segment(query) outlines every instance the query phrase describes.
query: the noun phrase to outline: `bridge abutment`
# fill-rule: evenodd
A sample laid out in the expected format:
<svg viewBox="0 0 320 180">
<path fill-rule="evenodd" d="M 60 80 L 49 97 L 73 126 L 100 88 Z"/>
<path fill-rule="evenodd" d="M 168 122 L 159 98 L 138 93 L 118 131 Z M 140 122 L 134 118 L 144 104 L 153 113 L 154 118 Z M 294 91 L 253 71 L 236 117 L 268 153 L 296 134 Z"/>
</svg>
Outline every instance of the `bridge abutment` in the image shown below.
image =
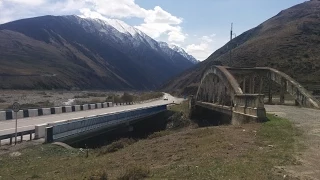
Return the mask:
<svg viewBox="0 0 320 180">
<path fill-rule="evenodd" d="M 264 106 L 264 95 L 258 94 L 245 94 L 241 95 L 235 95 L 234 100 L 234 106 L 232 110 L 232 121 L 231 119 L 232 124 L 237 125 L 250 122 L 260 122 L 266 120 L 266 112 Z"/>
</svg>

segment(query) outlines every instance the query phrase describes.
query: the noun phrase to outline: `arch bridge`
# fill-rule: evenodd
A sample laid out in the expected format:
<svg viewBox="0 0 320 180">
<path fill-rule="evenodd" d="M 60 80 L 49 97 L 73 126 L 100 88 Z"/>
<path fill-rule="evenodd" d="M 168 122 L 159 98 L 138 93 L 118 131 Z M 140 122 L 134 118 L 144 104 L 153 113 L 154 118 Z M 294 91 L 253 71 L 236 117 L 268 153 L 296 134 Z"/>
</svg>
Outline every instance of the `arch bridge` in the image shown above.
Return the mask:
<svg viewBox="0 0 320 180">
<path fill-rule="evenodd" d="M 266 112 L 264 106 L 265 103 L 272 104 L 276 103 L 281 104 L 289 103 L 302 106 L 302 107 L 315 108 L 319 109 L 319 102 L 301 85 L 296 81 L 286 74 L 275 69 L 266 67 L 244 68 L 237 68 L 222 66 L 213 66 L 204 73 L 196 95 L 190 98 L 189 106 L 191 109 L 191 116 L 198 113 L 197 112 L 199 108 L 203 108 L 231 116 L 231 124 L 240 124 L 252 121 L 264 121 L 266 118 Z M 286 102 L 285 98 L 289 98 Z"/>
</svg>

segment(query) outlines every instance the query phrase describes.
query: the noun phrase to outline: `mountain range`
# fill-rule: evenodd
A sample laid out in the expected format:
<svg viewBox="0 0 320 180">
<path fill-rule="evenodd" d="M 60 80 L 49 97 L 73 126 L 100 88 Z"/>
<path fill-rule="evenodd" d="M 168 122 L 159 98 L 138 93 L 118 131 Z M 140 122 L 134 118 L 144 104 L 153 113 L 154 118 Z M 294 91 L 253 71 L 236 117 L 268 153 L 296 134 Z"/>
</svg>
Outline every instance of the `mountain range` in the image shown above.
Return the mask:
<svg viewBox="0 0 320 180">
<path fill-rule="evenodd" d="M 247 31 L 232 40 L 209 56 L 206 60 L 200 63 L 167 82 L 162 89 L 169 92 L 174 92 L 178 94 L 195 94 L 198 88 L 199 83 L 204 72 L 213 65 L 223 65 L 237 67 L 271 67 L 284 72 L 291 76 L 310 90 L 315 90 L 320 87 L 320 32 L 320 0 L 312 0 L 297 5 L 282 11 L 273 17 L 254 28 Z M 230 49 L 231 51 L 231 60 L 230 57 Z"/>
<path fill-rule="evenodd" d="M 141 31 L 119 20 L 113 19 L 91 19 L 73 15 L 69 16 L 45 16 L 19 20 L 0 25 L 0 88 L 5 89 L 71 89 L 75 88 L 86 89 L 100 89 L 121 90 L 130 89 L 141 90 L 154 89 L 172 77 L 195 65 L 199 62 L 180 47 L 168 45 L 166 42 L 159 42 L 153 39 Z"/>
</svg>

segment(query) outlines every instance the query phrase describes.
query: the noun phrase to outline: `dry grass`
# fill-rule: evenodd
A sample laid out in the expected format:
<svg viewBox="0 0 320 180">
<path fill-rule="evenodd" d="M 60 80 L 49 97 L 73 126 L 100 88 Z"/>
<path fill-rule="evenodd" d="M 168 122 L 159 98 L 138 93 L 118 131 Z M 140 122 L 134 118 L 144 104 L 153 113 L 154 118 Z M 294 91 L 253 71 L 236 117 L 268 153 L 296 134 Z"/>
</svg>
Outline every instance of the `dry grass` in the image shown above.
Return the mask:
<svg viewBox="0 0 320 180">
<path fill-rule="evenodd" d="M 0 156 L 0 170 L 3 179 L 10 178 L 12 174 L 17 179 L 24 179 L 34 176 L 44 179 L 118 179 L 123 180 L 130 179 L 188 179 L 192 180 L 201 179 L 246 179 L 250 180 L 261 179 L 283 179 L 284 172 L 275 170 L 275 166 L 295 165 L 300 163 L 295 158 L 297 142 L 296 138 L 302 134 L 296 129 L 290 121 L 268 115 L 269 121 L 262 124 L 247 124 L 240 127 L 236 126 L 226 126 L 199 128 L 183 128 L 167 130 L 153 133 L 148 138 L 137 141 L 125 138 L 114 142 L 107 146 L 89 151 L 89 155 L 87 159 L 84 153 L 77 150 L 67 150 L 51 145 L 44 145 L 32 147 L 21 151 L 22 155 L 18 157 L 12 157 L 4 155 Z M 173 106 L 169 109 L 177 113 L 180 120 L 188 116 L 187 102 L 177 106 Z M 285 179 L 295 179 L 289 176 Z"/>
<path fill-rule="evenodd" d="M 94 150 L 90 150 L 88 158 L 76 150 L 67 150 L 51 145 L 43 145 L 30 148 L 21 151 L 22 155 L 18 157 L 0 156 L 0 169 L 1 175 L 4 179 L 9 178 L 12 174 L 17 179 L 25 179 L 35 174 L 39 175 L 41 179 L 87 179 L 93 176 L 100 178 L 99 174 L 95 172 L 107 172 L 108 179 L 193 179 L 253 179 L 283 179 L 283 172 L 274 172 L 274 166 L 300 164 L 294 157 L 296 141 L 295 137 L 300 135 L 289 121 L 271 116 L 269 116 L 270 120 L 264 124 L 247 124 L 240 127 L 230 126 L 226 126 L 202 128 L 195 129 L 187 128 L 185 130 L 173 131 L 169 133 L 157 133 L 153 137 L 138 141 L 133 144 L 129 143 L 120 147 L 113 145 L 112 150 L 117 149 L 117 151 L 110 153 L 100 153 L 104 148 Z M 290 176 L 286 179 L 293 179 Z M 96 175 L 92 175 L 93 171 Z"/>
<path fill-rule="evenodd" d="M 119 180 L 139 180 L 144 179 L 148 177 L 150 172 L 149 169 L 146 168 L 141 166 L 133 166 L 129 167 L 125 170 L 123 174 L 122 174 L 116 179 Z"/>
</svg>

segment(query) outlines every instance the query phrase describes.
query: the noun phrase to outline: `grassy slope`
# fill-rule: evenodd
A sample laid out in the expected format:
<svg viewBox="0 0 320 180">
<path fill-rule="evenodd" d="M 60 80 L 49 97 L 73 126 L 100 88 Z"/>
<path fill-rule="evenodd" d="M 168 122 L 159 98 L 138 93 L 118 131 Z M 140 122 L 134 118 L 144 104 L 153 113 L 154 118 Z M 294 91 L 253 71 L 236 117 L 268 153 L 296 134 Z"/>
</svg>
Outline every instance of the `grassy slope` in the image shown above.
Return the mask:
<svg viewBox="0 0 320 180">
<path fill-rule="evenodd" d="M 139 141 L 115 152 L 101 155 L 101 152 L 106 148 L 90 150 L 89 157 L 85 159 L 85 154 L 75 150 L 68 150 L 52 145 L 43 145 L 21 150 L 21 157 L 0 156 L 0 176 L 4 179 L 9 179 L 13 176 L 16 179 L 25 179 L 29 177 L 44 179 L 87 179 L 96 175 L 100 176 L 103 172 L 107 173 L 109 178 L 114 179 L 121 177 L 132 176 L 126 173 L 147 175 L 149 179 L 261 179 L 283 179 L 281 172 L 274 173 L 274 166 L 290 165 L 298 163 L 294 157 L 296 151 L 295 148 L 297 143 L 296 138 L 300 133 L 293 126 L 288 120 L 277 118 L 269 115 L 270 121 L 263 124 L 248 124 L 241 127 L 227 126 L 203 128 L 195 129 L 191 128 L 187 128 L 174 131 L 166 131 L 150 138 Z M 182 109 L 175 107 L 177 111 L 181 111 Z M 127 170 L 136 167 L 130 172 Z"/>
</svg>

